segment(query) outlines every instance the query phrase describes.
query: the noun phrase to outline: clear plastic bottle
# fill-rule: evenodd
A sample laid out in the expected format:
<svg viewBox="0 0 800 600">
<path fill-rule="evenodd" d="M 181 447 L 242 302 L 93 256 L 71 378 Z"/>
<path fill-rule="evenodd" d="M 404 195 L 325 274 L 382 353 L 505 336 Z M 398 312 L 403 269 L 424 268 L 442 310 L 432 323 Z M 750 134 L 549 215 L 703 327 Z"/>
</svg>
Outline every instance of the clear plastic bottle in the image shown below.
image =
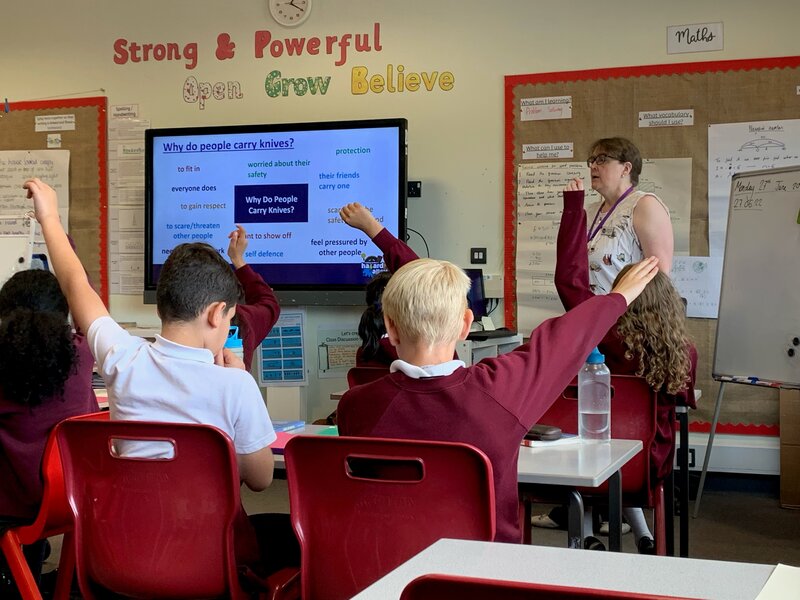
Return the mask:
<svg viewBox="0 0 800 600">
<path fill-rule="evenodd" d="M 590 442 L 605 442 L 610 440 L 610 372 L 604 362 L 604 356 L 595 348 L 578 374 L 578 389 L 579 435 L 582 440 Z"/>
</svg>

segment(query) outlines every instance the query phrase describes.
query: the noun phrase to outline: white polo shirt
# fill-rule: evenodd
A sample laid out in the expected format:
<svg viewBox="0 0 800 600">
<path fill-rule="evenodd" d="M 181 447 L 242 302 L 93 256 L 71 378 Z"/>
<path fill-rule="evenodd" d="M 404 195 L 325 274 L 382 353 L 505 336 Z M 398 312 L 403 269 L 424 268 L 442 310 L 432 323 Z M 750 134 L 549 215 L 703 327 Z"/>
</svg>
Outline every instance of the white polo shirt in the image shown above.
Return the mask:
<svg viewBox="0 0 800 600">
<path fill-rule="evenodd" d="M 107 388 L 112 419 L 207 424 L 218 427 L 231 437 L 237 454 L 251 454 L 271 444 L 276 438 L 263 398 L 253 377 L 244 370 L 217 366 L 210 350 L 181 345 L 158 336 L 153 343 L 129 334 L 110 317 L 102 317 L 92 322 L 87 333 L 89 344 Z"/>
</svg>

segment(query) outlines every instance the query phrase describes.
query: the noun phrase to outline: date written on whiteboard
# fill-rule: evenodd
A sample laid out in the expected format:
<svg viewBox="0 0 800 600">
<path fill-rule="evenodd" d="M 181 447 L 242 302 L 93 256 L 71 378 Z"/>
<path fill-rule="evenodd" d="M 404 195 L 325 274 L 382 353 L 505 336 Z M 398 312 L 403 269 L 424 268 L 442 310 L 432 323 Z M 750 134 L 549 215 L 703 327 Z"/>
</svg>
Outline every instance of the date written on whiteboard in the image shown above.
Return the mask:
<svg viewBox="0 0 800 600">
<path fill-rule="evenodd" d="M 761 210 L 763 207 L 761 198 L 753 198 L 751 194 L 747 194 L 733 197 L 733 210 Z"/>
</svg>

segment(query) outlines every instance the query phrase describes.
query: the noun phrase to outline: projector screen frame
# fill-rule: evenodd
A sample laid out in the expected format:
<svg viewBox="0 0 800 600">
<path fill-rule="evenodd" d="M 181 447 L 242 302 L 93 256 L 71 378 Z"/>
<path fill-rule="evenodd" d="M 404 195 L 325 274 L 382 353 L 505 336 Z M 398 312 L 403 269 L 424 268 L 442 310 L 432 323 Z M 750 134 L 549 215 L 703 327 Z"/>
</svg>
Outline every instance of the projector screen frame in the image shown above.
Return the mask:
<svg viewBox="0 0 800 600">
<path fill-rule="evenodd" d="M 154 145 L 158 139 L 174 136 L 187 136 L 288 133 L 297 132 L 389 128 L 397 129 L 398 156 L 397 175 L 397 215 L 398 231 L 391 232 L 405 241 L 407 228 L 407 190 L 408 186 L 407 161 L 407 120 L 403 118 L 374 119 L 297 123 L 270 123 L 258 124 L 147 129 L 145 133 L 145 220 L 144 287 L 143 300 L 146 305 L 155 303 L 157 280 L 153 266 L 154 228 L 153 224 L 154 210 Z M 340 283 L 336 284 L 316 284 L 310 283 L 290 284 L 274 283 L 267 279 L 282 305 L 358 306 L 363 304 L 366 281 L 359 284 Z"/>
</svg>

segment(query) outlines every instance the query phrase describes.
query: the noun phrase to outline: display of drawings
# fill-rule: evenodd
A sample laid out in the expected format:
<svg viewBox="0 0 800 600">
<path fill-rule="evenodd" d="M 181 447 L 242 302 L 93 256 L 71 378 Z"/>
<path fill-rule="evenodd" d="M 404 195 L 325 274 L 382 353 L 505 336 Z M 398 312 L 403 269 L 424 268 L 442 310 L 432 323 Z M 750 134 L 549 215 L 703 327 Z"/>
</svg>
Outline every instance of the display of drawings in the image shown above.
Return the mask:
<svg viewBox="0 0 800 600">
<path fill-rule="evenodd" d="M 722 256 L 725 249 L 725 233 L 728 221 L 728 211 L 731 192 L 731 178 L 737 173 L 800 165 L 800 119 L 763 121 L 709 125 L 708 136 L 708 166 L 709 256 Z"/>
</svg>

